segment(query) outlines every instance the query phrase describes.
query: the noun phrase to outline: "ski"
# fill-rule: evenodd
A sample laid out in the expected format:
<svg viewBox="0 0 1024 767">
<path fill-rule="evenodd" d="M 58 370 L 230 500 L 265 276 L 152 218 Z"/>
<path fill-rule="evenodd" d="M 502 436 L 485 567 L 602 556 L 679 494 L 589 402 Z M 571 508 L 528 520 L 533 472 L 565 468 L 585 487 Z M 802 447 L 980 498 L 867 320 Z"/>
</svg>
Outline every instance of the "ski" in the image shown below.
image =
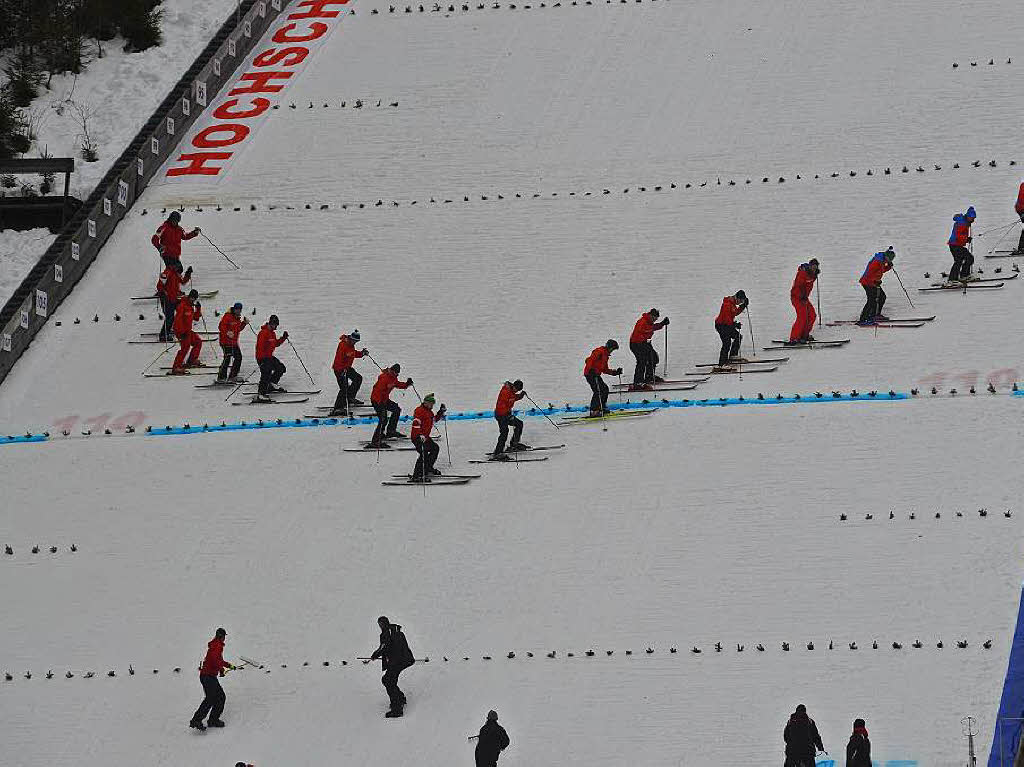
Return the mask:
<svg viewBox="0 0 1024 767">
<path fill-rule="evenodd" d="M 616 410 L 604 415 L 593 416 L 586 414 L 575 416 L 567 416 L 561 419 L 560 423 L 564 425 L 571 425 L 587 423 L 602 422 L 632 417 L 647 416 L 656 412 L 657 408 L 651 408 L 647 409 L 621 410 Z"/>
<path fill-rule="evenodd" d="M 991 289 L 999 289 L 1003 287 L 1004 283 L 1000 282 L 980 284 L 976 284 L 969 282 L 965 284 L 934 286 L 922 288 L 918 288 L 918 292 L 949 291 L 962 291 L 970 289 L 976 290 Z"/>
<path fill-rule="evenodd" d="M 410 444 L 408 446 L 398 447 L 389 445 L 385 447 L 378 447 L 370 445 L 366 445 L 361 447 L 347 448 L 342 449 L 345 452 L 370 453 L 411 452 L 415 452 L 416 448 Z"/>
<path fill-rule="evenodd" d="M 204 292 L 200 292 L 199 297 L 202 300 L 212 299 L 217 296 L 220 290 L 213 290 L 215 291 Z M 135 296 L 129 298 L 133 301 L 156 300 L 160 297 L 154 293 L 154 294 L 143 296 Z"/>
<path fill-rule="evenodd" d="M 920 322 L 922 323 L 934 320 L 936 316 L 932 316 L 889 318 L 881 321 L 888 323 L 895 323 Z M 860 320 L 835 320 L 825 325 L 857 325 Z"/>
<path fill-rule="evenodd" d="M 549 460 L 549 456 L 525 457 L 509 457 L 507 460 L 498 458 L 478 459 L 470 459 L 468 462 L 472 464 L 511 464 L 546 461 Z"/>
<path fill-rule="evenodd" d="M 200 336 L 205 336 L 218 337 L 220 332 L 216 331 L 194 331 Z M 146 337 L 155 337 L 159 336 L 159 332 L 142 332 L 139 336 Z"/>
<path fill-rule="evenodd" d="M 219 366 L 213 365 L 202 364 L 197 366 L 187 366 L 187 369 L 193 373 L 191 374 L 202 374 L 198 371 L 216 373 L 218 372 Z M 174 366 L 159 366 L 158 370 L 172 370 Z"/>
<path fill-rule="evenodd" d="M 552 445 L 532 446 L 524 449 L 515 450 L 507 448 L 506 453 L 510 454 L 517 453 L 528 452 L 547 451 L 561 449 L 566 447 L 565 443 L 564 444 Z M 493 455 L 493 453 L 486 453 L 486 455 Z"/>
<path fill-rule="evenodd" d="M 1006 258 L 1024 256 L 1024 252 L 1000 250 L 997 250 L 993 252 L 995 253 L 985 254 L 985 258 Z"/>
<path fill-rule="evenodd" d="M 484 475 L 478 474 L 443 474 L 441 475 L 434 475 L 432 478 L 432 482 L 434 481 L 448 479 L 463 479 L 468 480 L 481 478 Z M 404 479 L 411 480 L 414 476 L 411 474 L 393 474 L 391 478 L 398 479 Z"/>
<path fill-rule="evenodd" d="M 156 373 L 149 373 L 143 374 L 143 378 L 169 378 L 167 379 L 189 376 L 212 375 L 216 375 L 217 370 L 211 371 L 204 371 L 194 372 L 191 370 L 183 374 L 174 375 L 168 369 L 168 372 Z"/>
<path fill-rule="evenodd" d="M 241 382 L 240 381 L 230 382 L 219 382 L 215 381 L 207 384 L 198 384 L 193 388 L 208 389 L 224 389 L 238 386 Z"/>
<path fill-rule="evenodd" d="M 894 322 L 888 321 L 882 321 L 878 322 L 873 322 L 869 324 L 861 325 L 857 322 L 834 322 L 824 323 L 828 326 L 842 325 L 847 326 L 852 325 L 857 327 L 872 328 L 917 328 L 925 325 L 924 321 L 913 322 L 907 321 Z"/>
<path fill-rule="evenodd" d="M 409 479 L 404 480 L 384 480 L 381 484 L 385 486 L 412 486 L 417 487 L 440 486 L 451 486 L 468 484 L 471 480 L 468 478 L 455 478 L 436 477 L 426 482 Z"/>
<path fill-rule="evenodd" d="M 310 399 L 307 397 L 303 397 L 301 398 L 277 399 L 269 401 L 259 401 L 254 399 L 252 400 L 237 402 L 232 402 L 233 406 L 263 405 L 286 404 L 297 404 L 306 402 Z"/>
<path fill-rule="evenodd" d="M 685 391 L 696 389 L 699 383 L 709 379 L 705 378 L 701 382 L 690 383 L 689 385 L 667 386 L 659 386 L 650 389 L 636 390 L 632 390 L 627 388 L 617 389 L 610 389 L 610 392 L 621 395 L 648 395 L 655 394 L 659 392 Z"/>
<path fill-rule="evenodd" d="M 762 364 L 783 363 L 788 361 L 790 357 L 775 357 L 773 358 L 752 359 L 742 358 L 733 358 L 728 364 L 731 366 L 749 364 Z M 716 367 L 720 365 L 717 361 L 713 363 L 695 363 L 695 367 Z"/>
<path fill-rule="evenodd" d="M 941 282 L 931 283 L 932 287 L 962 288 L 964 284 L 971 285 L 979 283 L 986 283 L 1003 282 L 1014 279 L 1018 276 L 1018 273 L 1011 273 L 1010 275 L 988 278 L 980 278 L 963 281 L 956 281 L 952 284 Z"/>
<path fill-rule="evenodd" d="M 828 340 L 793 343 L 785 340 L 773 340 L 771 343 L 779 345 L 787 349 L 814 348 L 829 348 L 838 347 L 850 343 L 850 339 L 838 339 L 836 340 Z M 762 348 L 766 351 L 776 351 L 780 350 L 780 346 L 771 346 Z"/>
<path fill-rule="evenodd" d="M 758 367 L 754 368 L 741 366 L 726 366 L 727 369 L 718 369 L 717 366 L 707 372 L 712 375 L 722 375 L 733 374 L 740 375 L 760 373 L 770 373 L 778 370 L 778 366 L 762 367 Z"/>
</svg>

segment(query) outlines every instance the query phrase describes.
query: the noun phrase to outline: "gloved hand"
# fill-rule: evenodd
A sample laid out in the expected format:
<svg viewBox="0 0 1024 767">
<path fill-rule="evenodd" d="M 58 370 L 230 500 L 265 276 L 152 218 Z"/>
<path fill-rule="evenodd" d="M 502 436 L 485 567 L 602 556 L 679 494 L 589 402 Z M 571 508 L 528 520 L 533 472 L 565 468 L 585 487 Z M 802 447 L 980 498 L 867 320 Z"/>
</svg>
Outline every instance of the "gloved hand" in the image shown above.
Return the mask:
<svg viewBox="0 0 1024 767">
<path fill-rule="evenodd" d="M 413 380 L 410 376 L 406 381 L 406 384 L 410 386 L 413 384 Z"/>
<path fill-rule="evenodd" d="M 364 355 L 368 354 L 368 348 L 363 348 L 360 353 Z"/>
<path fill-rule="evenodd" d="M 738 329 L 742 328 L 742 323 L 738 322 L 735 322 L 734 325 L 735 328 Z"/>
<path fill-rule="evenodd" d="M 620 367 L 611 372 L 613 373 L 611 374 L 618 376 L 622 374 L 622 368 Z"/>
<path fill-rule="evenodd" d="M 437 416 L 439 419 L 444 417 L 446 413 L 446 404 L 442 403 L 438 411 Z"/>
<path fill-rule="evenodd" d="M 201 233 L 201 229 L 198 226 L 193 229 L 192 234 L 196 235 Z"/>
<path fill-rule="evenodd" d="M 288 332 L 286 331 L 284 331 L 282 335 L 282 340 L 287 340 L 289 336 Z"/>
<path fill-rule="evenodd" d="M 185 272 L 185 276 L 190 276 L 193 272 L 193 268 L 194 267 L 190 266 L 186 268 Z"/>
<path fill-rule="evenodd" d="M 670 323 L 670 321 L 668 317 L 665 317 L 661 324 L 664 326 L 668 326 Z"/>
</svg>

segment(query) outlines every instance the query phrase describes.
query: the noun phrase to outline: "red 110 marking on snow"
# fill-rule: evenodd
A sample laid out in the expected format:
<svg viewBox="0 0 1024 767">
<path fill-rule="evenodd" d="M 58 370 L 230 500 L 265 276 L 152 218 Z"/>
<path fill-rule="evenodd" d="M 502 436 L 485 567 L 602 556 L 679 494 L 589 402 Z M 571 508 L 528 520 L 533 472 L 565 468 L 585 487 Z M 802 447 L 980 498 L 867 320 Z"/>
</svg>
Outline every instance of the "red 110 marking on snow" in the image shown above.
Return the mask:
<svg viewBox="0 0 1024 767">
<path fill-rule="evenodd" d="M 69 415 L 54 421 L 52 425 L 53 429 L 61 433 L 65 431 L 72 432 L 78 425 L 81 431 L 99 431 L 108 427 L 113 433 L 124 432 L 127 427 L 138 428 L 145 423 L 146 415 L 143 411 L 128 411 L 112 421 L 112 413 L 106 413 L 81 420 L 79 415 Z"/>
<path fill-rule="evenodd" d="M 286 17 L 286 21 L 272 34 L 271 41 L 281 47 L 271 47 L 255 55 L 248 71 L 240 75 L 227 96 L 203 122 L 208 124 L 193 134 L 189 142 L 198 152 L 183 152 L 173 163 L 185 163 L 167 169 L 166 176 L 217 175 L 250 134 L 255 120 L 263 115 L 271 105 L 271 100 L 255 94 L 278 94 L 310 55 L 311 49 L 306 43 L 323 41 L 332 28 L 329 23 L 313 19 L 336 19 L 340 12 L 327 6 L 345 6 L 349 0 L 303 0 L 297 4 L 297 10 Z"/>
</svg>

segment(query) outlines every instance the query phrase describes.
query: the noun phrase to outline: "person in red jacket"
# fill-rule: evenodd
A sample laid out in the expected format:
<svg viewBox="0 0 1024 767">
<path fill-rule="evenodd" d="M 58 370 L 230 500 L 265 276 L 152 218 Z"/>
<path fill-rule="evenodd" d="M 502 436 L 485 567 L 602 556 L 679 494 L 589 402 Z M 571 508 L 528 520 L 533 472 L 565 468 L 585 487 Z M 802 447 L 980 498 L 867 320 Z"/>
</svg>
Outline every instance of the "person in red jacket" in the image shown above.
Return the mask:
<svg viewBox="0 0 1024 767">
<path fill-rule="evenodd" d="M 242 303 L 236 302 L 222 317 L 219 324 L 219 341 L 223 354 L 223 360 L 220 366 L 216 382 L 221 383 L 234 382 L 238 375 L 241 364 L 242 356 L 239 343 L 241 331 L 248 325 L 248 319 L 241 316 L 243 307 Z M 231 368 L 228 376 L 229 363 Z"/>
<path fill-rule="evenodd" d="M 735 294 L 724 297 L 720 311 L 715 320 L 715 328 L 721 340 L 721 346 L 718 368 L 728 368 L 729 360 L 739 355 L 742 339 L 742 335 L 739 331 L 743 324 L 735 320 L 748 307 L 748 301 L 744 291 L 740 290 Z"/>
<path fill-rule="evenodd" d="M 160 225 L 150 240 L 158 251 L 166 266 L 170 266 L 176 263 L 180 268 L 181 244 L 182 240 L 190 240 L 202 232 L 199 226 L 186 233 L 180 225 L 181 216 L 178 211 L 172 211 L 165 222 Z"/>
<path fill-rule="evenodd" d="M 819 273 L 819 261 L 813 257 L 810 261 L 799 266 L 790 292 L 791 302 L 796 311 L 796 320 L 791 328 L 790 343 L 805 343 L 814 339 L 810 334 L 817 316 L 815 309 L 810 300 L 811 293 Z"/>
<path fill-rule="evenodd" d="M 882 278 L 885 273 L 893 268 L 893 263 L 895 256 L 892 245 L 887 251 L 874 254 L 864 271 L 859 281 L 866 294 L 866 302 L 859 319 L 858 324 L 863 326 L 872 324 L 880 320 L 889 319 L 881 313 L 887 297 L 881 286 Z"/>
<path fill-rule="evenodd" d="M 178 303 L 172 329 L 181 346 L 167 375 L 181 375 L 188 374 L 187 367 L 197 367 L 201 366 L 199 359 L 202 347 L 202 341 L 198 334 L 193 330 L 193 323 L 202 318 L 201 305 L 198 301 L 198 292 L 194 289 L 189 292 L 186 298 Z"/>
<path fill-rule="evenodd" d="M 607 400 L 609 389 L 602 379 L 602 375 L 621 375 L 623 368 L 609 369 L 609 355 L 620 347 L 614 339 L 609 339 L 605 344 L 594 349 L 586 359 L 583 372 L 584 376 L 591 388 L 593 393 L 590 405 L 590 416 L 594 417 L 603 415 L 608 413 Z"/>
<path fill-rule="evenodd" d="M 506 443 L 510 425 L 513 429 L 512 440 L 508 447 L 509 452 L 513 452 L 530 449 L 528 445 L 523 444 L 520 439 L 524 425 L 521 419 L 514 416 L 512 412 L 515 403 L 527 396 L 523 388 L 523 382 L 517 379 L 515 382 L 505 381 L 499 392 L 494 411 L 494 415 L 499 427 L 499 435 L 497 443 L 492 455 L 495 460 L 510 460 L 506 452 Z"/>
<path fill-rule="evenodd" d="M 669 324 L 669 318 L 659 321 L 660 312 L 655 307 L 640 316 L 636 323 L 629 340 L 630 349 L 636 358 L 636 364 L 633 383 L 630 387 L 630 391 L 650 390 L 657 379 L 656 373 L 659 357 L 651 342 L 655 332 Z"/>
<path fill-rule="evenodd" d="M 413 379 L 407 378 L 405 382 L 400 382 L 398 378 L 401 369 L 398 363 L 382 370 L 371 392 L 371 403 L 379 420 L 369 446 L 378 449 L 387 449 L 386 439 L 403 436 L 397 432 L 397 424 L 401 414 L 401 407 L 389 399 L 392 391 L 397 389 L 405 390 L 413 384 Z"/>
<path fill-rule="evenodd" d="M 965 213 L 952 216 L 954 223 L 948 243 L 949 248 L 954 262 L 948 274 L 948 281 L 952 283 L 969 280 L 971 276 L 971 270 L 974 260 L 973 253 L 966 247 L 972 240 L 971 227 L 977 217 L 974 207 L 970 206 Z"/>
<path fill-rule="evenodd" d="M 433 411 L 435 397 L 433 393 L 429 393 L 414 411 L 410 438 L 418 453 L 418 457 L 411 477 L 414 482 L 430 482 L 431 476 L 442 474 L 433 467 L 439 453 L 439 445 L 432 439 L 431 434 L 435 421 L 444 420 L 446 412 L 446 407 L 443 403 L 436 414 Z"/>
<path fill-rule="evenodd" d="M 355 345 L 360 339 L 360 334 L 357 329 L 348 334 L 340 337 L 332 367 L 339 386 L 339 391 L 330 416 L 348 416 L 350 405 L 363 404 L 356 396 L 363 380 L 361 375 L 352 368 L 354 360 L 365 356 L 369 351 L 365 348 L 357 351 Z"/>
<path fill-rule="evenodd" d="M 256 400 L 264 402 L 270 401 L 269 394 L 273 392 L 282 392 L 285 390 L 277 386 L 286 369 L 285 365 L 273 354 L 288 338 L 288 331 L 284 332 L 279 340 L 276 335 L 276 331 L 279 325 L 279 318 L 275 315 L 270 315 L 268 322 L 261 327 L 257 337 L 255 353 L 255 357 L 260 370 L 260 378 Z"/>
<path fill-rule="evenodd" d="M 203 722 L 209 712 L 208 724 L 212 727 L 224 727 L 225 723 L 220 718 L 226 702 L 226 696 L 217 678 L 223 676 L 227 671 L 237 668 L 223 658 L 223 650 L 227 631 L 223 628 L 218 628 L 213 639 L 208 644 L 208 649 L 199 670 L 201 683 L 204 691 L 204 699 L 190 721 L 190 727 L 200 730 L 207 729 Z"/>
<path fill-rule="evenodd" d="M 1015 205 L 1015 211 L 1020 218 L 1023 225 L 1024 223 L 1024 181 L 1020 185 Z M 1024 255 L 1024 229 L 1022 229 L 1018 245 L 1013 255 Z"/>
<path fill-rule="evenodd" d="M 181 286 L 189 282 L 192 275 L 192 266 L 188 267 L 183 274 L 180 262 L 174 262 L 164 268 L 159 277 L 156 288 L 157 296 L 160 302 L 164 317 L 164 321 L 159 336 L 160 342 L 170 342 L 173 338 L 172 325 L 177 307 L 181 297 Z"/>
</svg>

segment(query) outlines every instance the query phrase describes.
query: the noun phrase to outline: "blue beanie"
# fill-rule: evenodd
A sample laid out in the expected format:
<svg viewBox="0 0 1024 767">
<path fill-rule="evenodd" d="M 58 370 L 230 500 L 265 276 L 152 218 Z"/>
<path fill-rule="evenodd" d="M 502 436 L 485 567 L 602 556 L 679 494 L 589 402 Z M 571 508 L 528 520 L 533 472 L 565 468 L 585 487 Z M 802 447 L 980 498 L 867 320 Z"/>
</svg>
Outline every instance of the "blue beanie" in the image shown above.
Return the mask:
<svg viewBox="0 0 1024 767">
<path fill-rule="evenodd" d="M 976 219 L 976 212 L 974 207 L 970 206 L 967 210 L 965 214 L 966 218 Z"/>
<path fill-rule="evenodd" d="M 358 330 L 357 329 L 352 331 L 349 335 L 350 339 L 354 341 L 359 341 L 360 339 L 360 334 Z"/>
</svg>

